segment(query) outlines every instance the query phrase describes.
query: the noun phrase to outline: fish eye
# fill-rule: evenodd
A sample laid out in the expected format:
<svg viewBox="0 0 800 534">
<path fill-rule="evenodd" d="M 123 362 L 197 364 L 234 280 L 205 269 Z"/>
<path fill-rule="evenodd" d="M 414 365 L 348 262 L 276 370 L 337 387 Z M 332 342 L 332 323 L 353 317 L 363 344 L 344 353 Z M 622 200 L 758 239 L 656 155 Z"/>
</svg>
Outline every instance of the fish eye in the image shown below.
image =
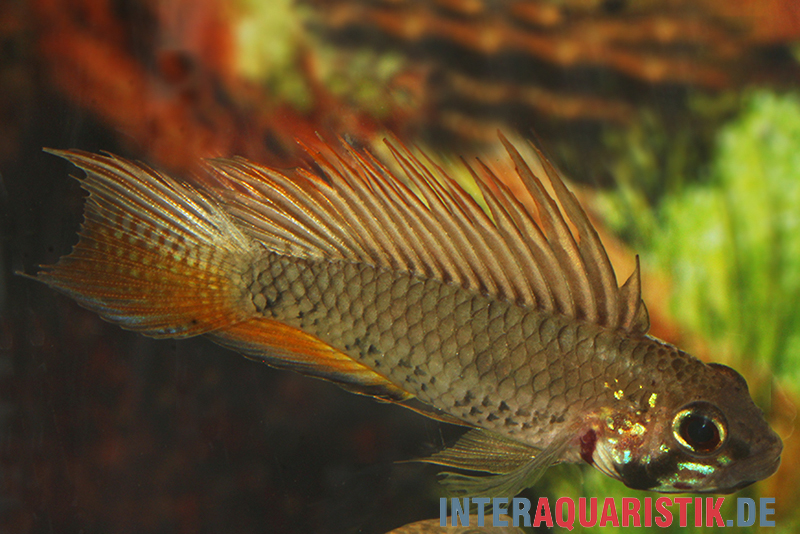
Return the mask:
<svg viewBox="0 0 800 534">
<path fill-rule="evenodd" d="M 725 442 L 727 425 L 723 415 L 718 409 L 709 403 L 703 402 L 698 402 L 687 406 L 678 412 L 673 421 L 673 435 L 680 445 L 693 453 L 703 455 L 709 454 L 717 450 Z"/>
</svg>

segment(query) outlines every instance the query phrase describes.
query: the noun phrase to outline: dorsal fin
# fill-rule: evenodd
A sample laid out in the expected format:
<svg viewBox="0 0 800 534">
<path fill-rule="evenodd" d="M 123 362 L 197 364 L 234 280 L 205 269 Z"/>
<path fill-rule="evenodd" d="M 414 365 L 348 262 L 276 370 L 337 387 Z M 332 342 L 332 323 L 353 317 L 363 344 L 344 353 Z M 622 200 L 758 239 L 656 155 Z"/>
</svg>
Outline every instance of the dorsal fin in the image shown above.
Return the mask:
<svg viewBox="0 0 800 534">
<path fill-rule="evenodd" d="M 214 191 L 229 213 L 247 227 L 250 235 L 275 252 L 306 258 L 353 261 L 437 279 L 530 307 L 644 335 L 649 325 L 641 298 L 638 268 L 624 286 L 619 289 L 613 269 L 596 231 L 575 197 L 565 186 L 555 169 L 537 152 L 556 197 L 552 197 L 516 148 L 501 135 L 501 139 L 539 213 L 531 214 L 489 167 L 478 160 L 477 171 L 467 164 L 490 211 L 486 214 L 471 195 L 426 156 L 421 159 L 400 143 L 386 142 L 401 172 L 392 171 L 373 156 L 345 144 L 342 151 L 325 144 L 307 149 L 315 169 L 298 169 L 289 175 L 239 158 L 210 160 L 209 168 L 221 186 Z"/>
</svg>

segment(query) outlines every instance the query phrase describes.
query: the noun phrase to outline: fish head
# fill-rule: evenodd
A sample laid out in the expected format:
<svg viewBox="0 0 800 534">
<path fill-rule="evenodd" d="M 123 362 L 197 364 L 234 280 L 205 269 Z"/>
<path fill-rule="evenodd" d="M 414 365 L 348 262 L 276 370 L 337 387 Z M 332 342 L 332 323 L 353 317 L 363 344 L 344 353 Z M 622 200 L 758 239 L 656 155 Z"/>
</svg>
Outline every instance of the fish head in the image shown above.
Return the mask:
<svg viewBox="0 0 800 534">
<path fill-rule="evenodd" d="M 664 393 L 661 406 L 655 397 L 651 397 L 653 410 L 631 413 L 606 419 L 606 424 L 596 433 L 590 462 L 602 471 L 634 488 L 667 493 L 731 493 L 772 475 L 779 466 L 783 444 L 751 397 L 745 380 L 737 371 L 720 364 L 702 365 L 705 369 L 701 387 L 679 388 Z"/>
</svg>

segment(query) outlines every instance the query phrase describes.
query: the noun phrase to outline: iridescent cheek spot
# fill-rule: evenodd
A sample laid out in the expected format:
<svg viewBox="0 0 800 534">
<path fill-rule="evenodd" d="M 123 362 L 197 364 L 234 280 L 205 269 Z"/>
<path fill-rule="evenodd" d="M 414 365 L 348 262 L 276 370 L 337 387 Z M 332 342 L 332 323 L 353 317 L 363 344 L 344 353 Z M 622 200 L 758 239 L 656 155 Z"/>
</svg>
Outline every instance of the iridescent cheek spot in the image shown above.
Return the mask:
<svg viewBox="0 0 800 534">
<path fill-rule="evenodd" d="M 677 470 L 674 475 L 667 478 L 662 481 L 663 486 L 671 487 L 679 491 L 687 491 L 700 486 L 706 478 L 714 473 L 716 469 L 714 466 L 707 465 L 689 461 L 677 462 Z"/>
<path fill-rule="evenodd" d="M 695 477 L 698 481 L 705 478 L 710 475 L 714 473 L 715 467 L 708 465 L 698 463 L 694 462 L 679 462 L 678 465 L 679 471 L 687 471 L 694 473 Z"/>
<path fill-rule="evenodd" d="M 656 456 L 645 455 L 632 462 L 626 462 L 625 450 L 607 454 L 609 460 L 614 462 L 614 468 L 618 474 L 618 478 L 630 487 L 641 489 L 651 489 L 664 492 L 710 491 L 717 489 L 713 484 L 712 477 L 720 470 L 733 463 L 730 451 L 733 442 L 729 443 L 725 453 L 720 453 L 716 456 L 712 453 L 699 454 L 690 450 L 685 444 L 676 439 L 673 447 L 664 442 L 658 447 Z M 679 413 L 675 420 L 679 420 L 686 415 Z M 609 440 L 613 447 L 613 440 Z"/>
</svg>

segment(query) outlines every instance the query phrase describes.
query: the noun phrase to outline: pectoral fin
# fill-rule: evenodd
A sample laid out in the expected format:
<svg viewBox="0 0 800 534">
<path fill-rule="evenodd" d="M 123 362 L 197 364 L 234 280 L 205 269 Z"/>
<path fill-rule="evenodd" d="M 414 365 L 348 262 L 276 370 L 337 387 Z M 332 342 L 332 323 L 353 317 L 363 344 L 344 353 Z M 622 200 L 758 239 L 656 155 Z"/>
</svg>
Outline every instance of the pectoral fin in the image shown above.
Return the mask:
<svg viewBox="0 0 800 534">
<path fill-rule="evenodd" d="M 512 472 L 532 460 L 539 450 L 487 430 L 475 428 L 467 432 L 453 445 L 428 457 L 417 460 L 424 462 L 456 468 L 499 474 Z"/>
<path fill-rule="evenodd" d="M 485 430 L 476 429 L 468 432 L 454 446 L 421 461 L 468 470 L 489 472 L 493 475 L 477 476 L 451 472 L 443 472 L 440 482 L 451 496 L 512 497 L 535 484 L 547 468 L 559 462 L 568 440 L 567 438 L 553 442 L 548 447 L 541 451 Z"/>
</svg>

